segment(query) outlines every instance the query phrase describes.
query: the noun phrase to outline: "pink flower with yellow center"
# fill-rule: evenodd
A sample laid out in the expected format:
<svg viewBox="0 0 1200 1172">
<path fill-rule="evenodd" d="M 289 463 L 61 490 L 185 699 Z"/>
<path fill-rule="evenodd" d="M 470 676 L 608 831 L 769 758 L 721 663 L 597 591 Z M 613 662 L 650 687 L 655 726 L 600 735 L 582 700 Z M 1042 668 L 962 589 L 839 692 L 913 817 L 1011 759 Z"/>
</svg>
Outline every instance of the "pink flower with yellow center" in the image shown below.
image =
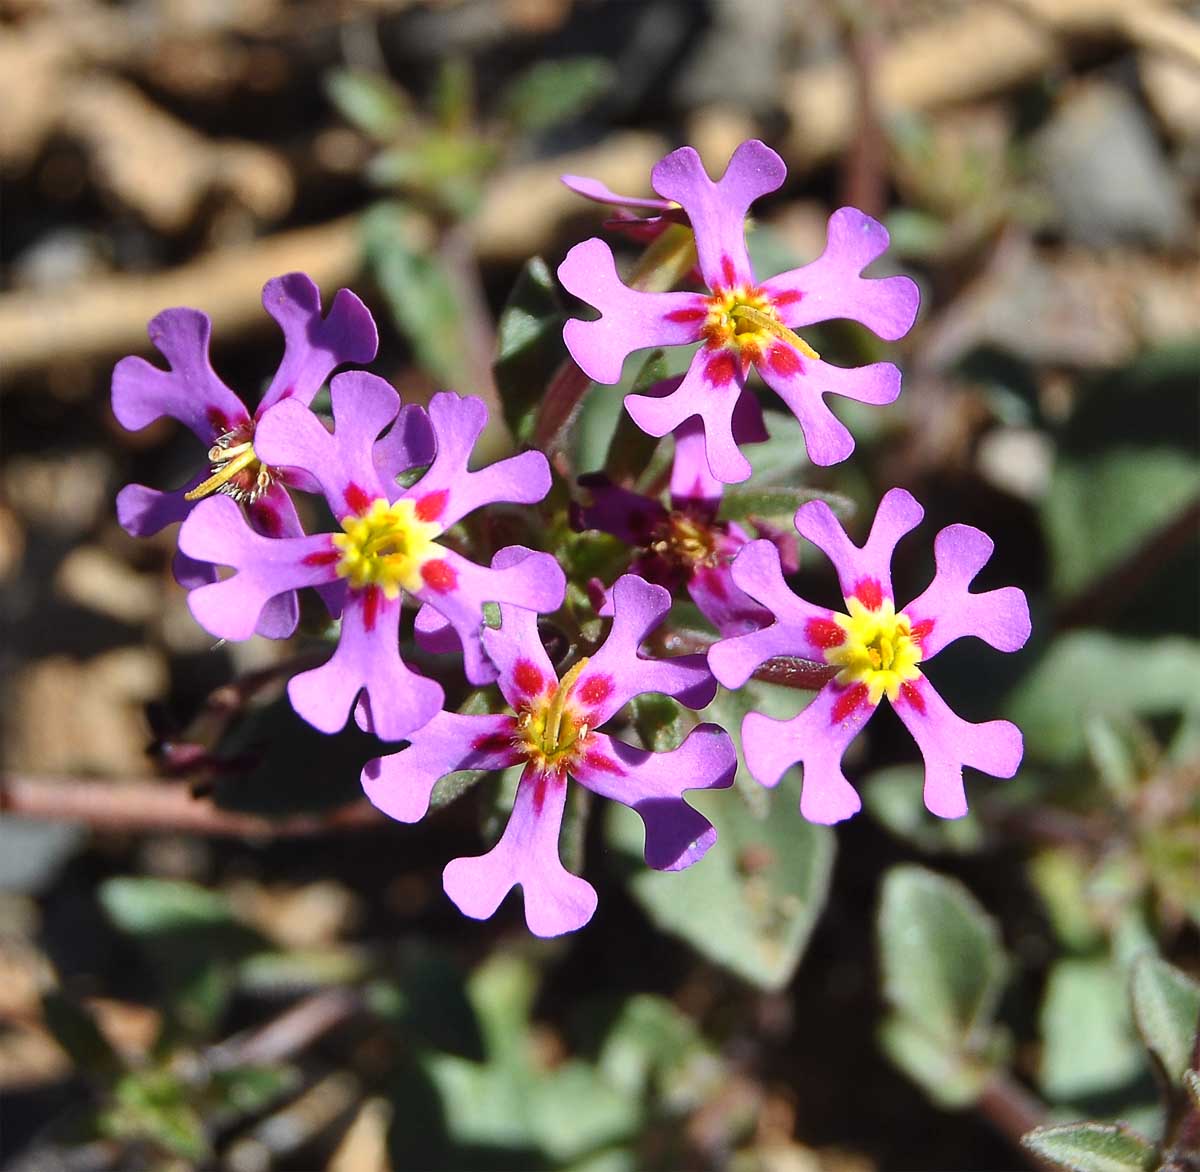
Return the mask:
<svg viewBox="0 0 1200 1172">
<path fill-rule="evenodd" d="M 379 337 L 369 311 L 350 290 L 339 290 L 326 317 L 322 317 L 319 289 L 304 273 L 293 273 L 269 280 L 263 290 L 263 306 L 284 332 L 284 353 L 271 382 L 253 413 L 213 370 L 209 358 L 211 319 L 197 309 L 166 309 L 149 322 L 148 335 L 170 365 L 165 371 L 134 355 L 121 360 L 113 370 L 112 406 L 115 417 L 127 429 L 140 430 L 163 416 L 171 416 L 189 428 L 207 449 L 207 463 L 180 490 L 164 492 L 139 484 L 126 485 L 117 496 L 118 522 L 133 536 L 149 536 L 186 517 L 198 500 L 218 492 L 242 504 L 254 529 L 267 537 L 297 537 L 303 532 L 287 488 L 312 489 L 312 483 L 300 472 L 263 463 L 254 445 L 258 423 L 276 405 L 290 400 L 307 406 L 336 366 L 371 361 L 376 352 Z M 259 632 L 270 637 L 288 637 L 296 627 L 299 611 L 294 591 L 275 596 L 259 617 Z M 189 588 L 216 580 L 216 568 L 178 553 L 174 565 L 177 581 Z"/>
<path fill-rule="evenodd" d="M 609 245 L 594 237 L 572 248 L 557 271 L 564 288 L 601 311 L 598 320 L 569 320 L 563 337 L 576 363 L 595 382 L 619 382 L 625 358 L 635 350 L 702 342 L 678 390 L 664 398 L 629 394 L 624 405 L 639 426 L 652 436 L 666 435 L 694 416 L 703 424 L 706 453 L 713 476 L 726 484 L 746 480 L 752 472 L 733 435 L 732 414 L 752 366 L 800 421 L 811 461 L 824 466 L 845 459 L 854 448 L 852 436 L 824 402 L 823 395 L 835 394 L 873 404 L 891 403 L 900 392 L 900 372 L 887 362 L 847 369 L 826 364 L 795 330 L 833 317 L 857 320 L 888 341 L 902 337 L 912 325 L 918 305 L 918 290 L 907 276 L 864 279 L 860 272 L 887 249 L 888 234 L 881 224 L 853 208 L 841 208 L 830 216 L 826 251 L 812 263 L 760 282 L 753 273 L 745 243 L 744 222 L 752 202 L 782 185 L 787 171 L 778 154 L 753 139 L 738 147 L 720 181 L 712 182 L 693 148 L 683 147 L 660 161 L 652 171 L 652 185 L 659 195 L 678 204 L 694 231 L 700 270 L 708 293 L 634 291 L 619 280 Z"/>
<path fill-rule="evenodd" d="M 341 532 L 268 540 L 247 526 L 236 503 L 225 495 L 200 502 L 180 528 L 180 547 L 186 555 L 236 569 L 234 576 L 192 590 L 188 605 L 201 625 L 218 637 L 236 640 L 252 635 L 263 607 L 277 594 L 307 586 L 323 588 L 342 622 L 337 648 L 329 662 L 292 678 L 287 689 L 295 711 L 321 731 L 337 732 L 353 706 L 360 725 L 386 740 L 403 740 L 443 707 L 443 688 L 405 666 L 399 651 L 400 611 L 405 593 L 430 610 L 454 631 L 469 681 L 484 685 L 497 675 L 480 642 L 484 604 L 497 601 L 537 611 L 555 610 L 562 602 L 566 580 L 554 556 L 514 546 L 501 551 L 491 568 L 477 565 L 441 542 L 448 527 L 484 504 L 501 501 L 529 504 L 542 500 L 550 485 L 549 466 L 541 453 L 526 452 L 476 471 L 468 471 L 468 460 L 488 417 L 483 401 L 446 392 L 433 396 L 428 413 L 412 404 L 401 409 L 399 396 L 384 380 L 364 372 L 347 372 L 332 380 L 333 433 L 302 403 L 281 403 L 259 423 L 255 448 L 273 465 L 304 471 L 319 485 Z M 400 488 L 396 477 L 432 460 L 427 470 L 409 488 Z"/>
<path fill-rule="evenodd" d="M 843 754 L 885 695 L 915 739 L 925 761 L 924 801 L 929 810 L 948 819 L 965 815 L 964 764 L 1003 779 L 1014 775 L 1022 758 L 1022 737 L 1015 725 L 1001 719 L 976 725 L 959 718 L 947 705 L 924 674 L 924 665 L 950 643 L 970 635 L 1008 653 L 1023 647 L 1031 631 L 1025 594 L 1013 586 L 973 595 L 968 588 L 990 557 L 994 545 L 984 532 L 966 525 L 947 526 L 935 538 L 936 575 L 927 590 L 898 612 L 894 604 L 890 566 L 896 543 L 922 521 L 923 509 L 905 490 L 893 489 L 884 496 L 865 546 L 853 545 L 825 502 L 808 502 L 795 513 L 796 530 L 828 555 L 838 572 L 847 612 L 828 611 L 798 598 L 786 585 L 775 546 L 763 540 L 747 545 L 732 565 L 732 576 L 737 585 L 776 616 L 771 627 L 716 643 L 708 652 L 711 669 L 725 687 L 739 688 L 762 663 L 775 656 L 798 656 L 839 666 L 839 672 L 796 717 L 781 722 L 753 712 L 745 718 L 742 731 L 747 765 L 757 780 L 772 787 L 796 761 L 804 765 L 801 813 L 813 822 L 834 823 L 855 814 L 862 803 L 840 768 Z"/>
<path fill-rule="evenodd" d="M 716 841 L 716 829 L 681 797 L 688 789 L 728 787 L 733 781 L 737 758 L 728 734 L 713 724 L 698 724 L 675 750 L 657 753 L 635 748 L 599 730 L 634 696 L 650 692 L 664 693 L 697 710 L 711 701 L 717 687 L 702 655 L 657 659 L 640 656 L 639 646 L 670 610 L 669 592 L 629 574 L 614 584 L 613 628 L 595 655 L 578 661 L 559 679 L 538 634 L 536 614 L 503 604 L 501 628 L 485 630 L 482 641 L 499 671 L 499 687 L 511 710 L 507 714 L 477 715 L 442 712 L 412 736 L 409 748 L 367 764 L 362 779 L 367 796 L 384 814 L 411 823 L 423 818 L 437 780 L 457 770 L 496 770 L 524 764 L 509 822 L 498 844 L 484 856 L 452 860 L 444 870 L 445 891 L 464 913 L 480 920 L 491 916 L 514 885 L 522 886 L 527 924 L 536 935 L 551 936 L 578 929 L 593 916 L 597 896 L 591 884 L 562 867 L 558 846 L 569 776 L 595 793 L 633 807 L 645 822 L 645 861 L 659 870 L 680 870 L 699 860 Z M 506 553 L 496 564 L 505 565 L 513 555 Z"/>
</svg>

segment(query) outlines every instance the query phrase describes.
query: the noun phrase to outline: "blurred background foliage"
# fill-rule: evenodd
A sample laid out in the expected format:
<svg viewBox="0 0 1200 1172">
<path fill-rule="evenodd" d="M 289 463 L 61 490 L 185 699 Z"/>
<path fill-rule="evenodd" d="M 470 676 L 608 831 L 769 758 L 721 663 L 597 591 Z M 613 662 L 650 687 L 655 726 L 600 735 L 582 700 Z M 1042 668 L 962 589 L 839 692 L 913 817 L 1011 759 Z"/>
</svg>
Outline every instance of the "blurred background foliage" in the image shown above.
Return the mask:
<svg viewBox="0 0 1200 1172">
<path fill-rule="evenodd" d="M 872 1169 L 1181 1168 L 1200 1146 L 1200 642 L 1200 233 L 1200 11 L 1194 3 L 1108 0 L 489 0 L 206 3 L 4 0 L 0 5 L 0 133 L 4 466 L 0 519 L 5 761 L 0 829 L 0 1156 L 12 1170 L 473 1170 L 867 1172 Z M 815 490 L 854 524 L 893 483 L 912 489 L 929 518 L 896 561 L 899 595 L 928 581 L 932 532 L 954 520 L 980 525 L 997 541 L 981 587 L 1018 583 L 1031 597 L 1035 637 L 1014 657 L 957 645 L 940 658 L 934 680 L 970 720 L 1005 713 L 1025 730 L 1026 764 L 1011 783 L 967 777 L 971 814 L 950 824 L 925 814 L 911 744 L 882 716 L 847 759 L 866 809 L 836 832 L 803 824 L 795 810 L 800 778 L 698 798 L 722 842 L 697 868 L 671 876 L 644 869 L 637 824 L 621 809 L 573 808 L 563 856 L 601 889 L 598 917 L 574 939 L 529 940 L 515 898 L 488 924 L 462 920 L 440 893 L 442 864 L 494 836 L 506 784 L 461 775 L 442 783 L 425 825 L 386 824 L 361 803 L 356 775 L 376 743 L 355 731 L 323 738 L 280 700 L 282 677 L 324 645 L 315 609 L 296 645 L 211 646 L 169 576 L 173 534 L 135 543 L 116 527 L 111 497 L 128 480 L 173 485 L 189 473 L 189 439 L 166 425 L 126 434 L 106 405 L 112 360 L 146 348 L 145 322 L 165 305 L 194 304 L 213 316 L 216 367 L 250 397 L 273 369 L 278 347 L 257 300 L 265 279 L 295 268 L 364 296 L 384 333 L 376 369 L 418 402 L 445 385 L 498 403 L 487 439 L 494 453 L 531 436 L 532 410 L 563 367 L 564 303 L 551 273 L 566 249 L 610 216 L 557 184 L 567 171 L 646 195 L 652 162 L 685 140 L 718 172 L 739 140 L 766 138 L 789 162 L 789 183 L 759 209 L 750 244 L 761 274 L 816 256 L 830 210 L 850 202 L 885 220 L 894 244 L 883 265 L 913 274 L 924 291 L 920 323 L 898 347 L 836 322 L 810 339 L 834 362 L 899 356 L 906 392 L 888 411 L 845 409 L 860 446 L 844 466 L 811 469 L 790 419 L 769 411 L 772 440 L 749 450 L 757 477 L 725 502 L 726 515 L 782 521 Z M 668 457 L 622 421 L 618 392 L 596 389 L 557 449 L 559 468 L 659 480 Z M 618 573 L 626 555 L 611 539 L 556 530 L 541 535 L 568 565 L 573 616 L 587 623 L 586 579 Z M 746 707 L 793 712 L 805 693 L 759 682 L 703 714 L 734 729 Z M 680 734 L 675 708 L 646 703 L 630 717 L 648 745 Z M 798 580 L 808 597 L 834 601 L 829 569 L 807 548 Z M 677 353 L 628 363 L 624 388 L 680 370 Z M 498 545 L 537 520 L 496 513 L 478 540 Z M 702 626 L 681 604 L 676 629 Z"/>
</svg>

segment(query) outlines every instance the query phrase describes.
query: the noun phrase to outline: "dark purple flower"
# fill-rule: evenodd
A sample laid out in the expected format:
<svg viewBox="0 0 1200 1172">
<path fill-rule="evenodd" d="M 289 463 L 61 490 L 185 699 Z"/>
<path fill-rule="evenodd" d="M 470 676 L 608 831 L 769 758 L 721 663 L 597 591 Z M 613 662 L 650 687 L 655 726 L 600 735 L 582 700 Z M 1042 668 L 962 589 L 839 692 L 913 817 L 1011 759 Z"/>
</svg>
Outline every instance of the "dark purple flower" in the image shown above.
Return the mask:
<svg viewBox="0 0 1200 1172">
<path fill-rule="evenodd" d="M 237 570 L 232 577 L 192 590 L 188 602 L 198 622 L 218 637 L 238 640 L 253 634 L 261 610 L 273 596 L 305 586 L 340 586 L 341 632 L 336 652 L 325 665 L 292 678 L 288 693 L 297 712 L 321 731 L 337 731 L 361 692 L 366 694 L 355 710 L 360 724 L 388 741 L 404 738 L 427 722 L 443 705 L 442 687 L 405 667 L 399 652 L 398 633 L 402 596 L 405 591 L 448 621 L 463 651 L 467 676 L 475 684 L 487 683 L 497 675 L 479 643 L 484 604 L 490 600 L 546 612 L 562 604 L 565 578 L 554 556 L 511 546 L 503 568 L 484 568 L 438 542 L 447 528 L 480 506 L 497 501 L 532 503 L 542 500 L 550 485 L 549 465 L 542 454 L 528 451 L 477 471 L 468 471 L 469 455 L 488 420 L 483 401 L 446 392 L 433 396 L 427 413 L 411 404 L 400 411 L 400 397 L 384 380 L 365 372 L 345 372 L 332 381 L 333 434 L 301 402 L 281 402 L 259 422 L 255 446 L 267 464 L 301 470 L 319 485 L 342 531 L 269 540 L 247 526 L 235 501 L 219 496 L 200 503 L 180 529 L 180 548 L 190 556 Z M 429 426 L 435 450 L 428 470 L 410 488 L 399 488 L 396 476 L 430 460 Z"/>
<path fill-rule="evenodd" d="M 797 760 L 804 765 L 801 813 L 813 822 L 833 823 L 854 815 L 862 803 L 840 768 L 843 753 L 886 695 L 914 738 L 925 759 L 924 803 L 933 813 L 952 819 L 967 811 L 962 771 L 965 764 L 997 777 L 1013 777 L 1022 759 L 1021 732 L 1007 720 L 972 725 L 951 712 L 920 667 L 957 638 L 973 636 L 1006 653 L 1023 647 L 1031 630 L 1025 594 L 1013 586 L 972 595 L 967 588 L 991 556 L 993 544 L 984 532 L 966 525 L 947 526 L 935 538 L 936 575 L 928 588 L 900 612 L 896 611 L 891 582 L 891 558 L 898 540 L 921 522 L 923 510 L 908 492 L 894 488 L 884 496 L 865 546 L 853 545 L 825 502 L 808 502 L 796 512 L 796 530 L 828 555 L 837 570 L 848 613 L 819 608 L 795 596 L 785 583 L 775 547 L 765 540 L 748 544 L 732 565 L 734 582 L 777 616 L 772 627 L 716 643 L 708 652 L 711 669 L 725 687 L 740 688 L 760 664 L 774 656 L 791 655 L 836 664 L 842 669 L 794 719 L 780 721 L 750 712 L 742 728 L 747 767 L 757 780 L 772 787 Z"/>
<path fill-rule="evenodd" d="M 445 891 L 464 913 L 476 919 L 490 918 L 513 885 L 522 885 L 527 925 L 539 937 L 576 930 L 593 916 L 597 896 L 591 885 L 561 866 L 558 844 L 569 776 L 597 794 L 629 805 L 641 815 L 646 829 L 645 861 L 659 870 L 679 870 L 699 860 L 717 839 L 711 823 L 682 799 L 685 789 L 728 787 L 733 781 L 737 758 L 728 734 L 713 724 L 702 724 L 693 729 L 677 749 L 659 754 L 635 748 L 598 730 L 634 696 L 650 692 L 669 694 L 694 709 L 712 700 L 717 687 L 701 655 L 656 660 L 639 655 L 639 646 L 670 610 L 668 591 L 627 574 L 614 585 L 614 619 L 608 638 L 592 657 L 579 660 L 559 680 L 539 637 L 535 613 L 502 605 L 502 627 L 483 631 L 484 645 L 499 669 L 499 685 L 512 713 L 479 716 L 442 712 L 412 737 L 409 748 L 367 764 L 362 779 L 368 798 L 388 816 L 410 823 L 424 816 L 434 786 L 441 777 L 461 769 L 500 770 L 524 762 L 512 814 L 500 842 L 485 856 L 452 860 L 444 870 Z M 510 564 L 514 555 L 503 550 L 494 564 Z"/>
<path fill-rule="evenodd" d="M 712 182 L 693 148 L 683 147 L 660 161 L 651 173 L 655 191 L 680 205 L 693 227 L 701 271 L 710 293 L 640 293 L 619 281 L 610 247 L 595 237 L 573 247 L 557 271 L 564 287 L 602 312 L 597 321 L 570 320 L 563 337 L 577 364 L 596 382 L 619 382 L 625 357 L 638 349 L 702 342 L 679 389 L 664 399 L 629 394 L 624 404 L 638 425 L 651 435 L 663 436 L 694 415 L 702 422 L 711 473 L 725 484 L 745 480 L 752 471 L 733 437 L 732 414 L 752 364 L 800 421 L 812 462 L 825 466 L 846 458 L 854 447 L 851 435 L 822 400 L 829 393 L 875 404 L 891 403 L 900 392 L 900 372 L 889 362 L 847 369 L 827 364 L 793 331 L 833 317 L 857 320 L 888 341 L 904 336 L 915 318 L 919 294 L 911 279 L 901 276 L 864 280 L 860 271 L 885 251 L 889 239 L 882 225 L 854 208 L 842 208 L 831 215 L 827 248 L 813 263 L 759 283 L 752 272 L 745 243 L 744 220 L 752 202 L 781 186 L 787 172 L 779 155 L 755 139 L 739 146 L 719 183 Z"/>
<path fill-rule="evenodd" d="M 372 361 L 378 346 L 377 330 L 368 310 L 350 290 L 338 290 L 328 316 L 322 319 L 319 289 L 304 273 L 293 273 L 270 280 L 263 289 L 263 306 L 284 331 L 284 353 L 274 377 L 253 414 L 213 371 L 209 358 L 211 323 L 207 315 L 190 307 L 164 310 L 149 323 L 148 336 L 170 365 L 165 371 L 134 355 L 121 360 L 113 370 L 112 409 L 119 423 L 136 431 L 167 415 L 186 425 L 209 451 L 206 465 L 181 489 L 168 493 L 137 484 L 126 485 L 117 496 L 118 522 L 133 536 L 148 536 L 187 516 L 197 499 L 219 491 L 244 505 L 255 531 L 270 537 L 297 536 L 303 533 L 287 487 L 312 487 L 298 474 L 261 462 L 255 447 L 256 427 L 268 410 L 288 399 L 307 405 L 337 365 Z M 295 628 L 299 614 L 295 594 L 289 591 L 274 598 L 261 615 L 259 633 L 286 638 Z M 215 568 L 178 553 L 175 563 L 176 578 L 187 588 L 215 580 Z"/>
</svg>

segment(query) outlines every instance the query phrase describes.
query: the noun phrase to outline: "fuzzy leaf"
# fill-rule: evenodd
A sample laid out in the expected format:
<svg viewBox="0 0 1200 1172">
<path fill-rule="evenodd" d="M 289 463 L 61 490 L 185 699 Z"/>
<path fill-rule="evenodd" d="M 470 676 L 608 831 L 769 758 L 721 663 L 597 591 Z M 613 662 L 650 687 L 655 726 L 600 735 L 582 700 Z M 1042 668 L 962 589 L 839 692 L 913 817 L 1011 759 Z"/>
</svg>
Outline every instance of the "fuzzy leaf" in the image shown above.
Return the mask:
<svg viewBox="0 0 1200 1172">
<path fill-rule="evenodd" d="M 1154 1147 L 1142 1137 L 1120 1125 L 1084 1122 L 1035 1129 L 1022 1137 L 1022 1144 L 1038 1156 L 1070 1172 L 1150 1172 L 1158 1165 Z"/>
<path fill-rule="evenodd" d="M 363 70 L 347 69 L 335 69 L 325 76 L 326 93 L 340 114 L 357 128 L 380 142 L 385 142 L 395 137 L 411 117 L 411 106 L 407 95 L 388 78 L 380 74 Z"/>
<path fill-rule="evenodd" d="M 497 354 L 494 366 L 496 382 L 509 424 L 516 431 L 532 405 L 540 399 L 551 377 L 566 353 L 562 340 L 562 327 L 565 317 L 553 276 L 543 258 L 535 256 L 525 264 L 500 315 L 497 328 Z"/>
<path fill-rule="evenodd" d="M 1130 980 L 1134 1019 L 1145 1044 L 1161 1065 L 1169 1083 L 1174 1086 L 1192 1065 L 1192 1053 L 1200 1022 L 1200 984 L 1159 957 L 1145 954 L 1135 963 Z"/>
<path fill-rule="evenodd" d="M 849 498 L 831 491 L 796 487 L 775 486 L 749 489 L 728 488 L 723 495 L 719 512 L 720 519 L 737 521 L 758 518 L 791 528 L 796 510 L 805 502 L 823 499 L 837 516 L 844 519 L 853 516 L 857 505 Z"/>
<path fill-rule="evenodd" d="M 615 79 L 615 70 L 609 61 L 602 57 L 582 56 L 563 60 L 540 62 L 514 79 L 501 95 L 500 104 L 503 113 L 516 129 L 526 132 L 538 132 L 576 117 L 610 89 Z"/>
</svg>

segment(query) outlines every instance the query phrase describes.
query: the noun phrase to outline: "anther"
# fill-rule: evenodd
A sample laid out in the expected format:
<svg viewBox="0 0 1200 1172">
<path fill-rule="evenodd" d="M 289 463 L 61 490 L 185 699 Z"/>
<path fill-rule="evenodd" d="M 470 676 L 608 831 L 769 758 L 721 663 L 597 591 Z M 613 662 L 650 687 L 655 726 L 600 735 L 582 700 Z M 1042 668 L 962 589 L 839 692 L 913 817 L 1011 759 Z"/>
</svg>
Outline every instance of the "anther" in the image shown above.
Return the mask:
<svg viewBox="0 0 1200 1172">
<path fill-rule="evenodd" d="M 251 444 L 245 444 L 236 449 L 222 450 L 221 455 L 227 457 L 232 450 L 238 452 L 211 475 L 211 476 L 191 490 L 184 494 L 184 499 L 190 501 L 198 500 L 218 490 L 230 481 L 237 474 L 257 461 L 257 456 Z M 269 474 L 263 468 L 259 473 L 258 483 L 260 488 L 265 488 L 270 482 Z M 267 478 L 266 483 L 261 483 L 264 472 Z"/>
<path fill-rule="evenodd" d="M 730 316 L 736 321 L 745 321 L 756 329 L 768 332 L 796 349 L 799 353 L 811 360 L 819 360 L 819 354 L 798 335 L 769 314 L 745 304 L 737 304 L 730 311 Z"/>
</svg>

